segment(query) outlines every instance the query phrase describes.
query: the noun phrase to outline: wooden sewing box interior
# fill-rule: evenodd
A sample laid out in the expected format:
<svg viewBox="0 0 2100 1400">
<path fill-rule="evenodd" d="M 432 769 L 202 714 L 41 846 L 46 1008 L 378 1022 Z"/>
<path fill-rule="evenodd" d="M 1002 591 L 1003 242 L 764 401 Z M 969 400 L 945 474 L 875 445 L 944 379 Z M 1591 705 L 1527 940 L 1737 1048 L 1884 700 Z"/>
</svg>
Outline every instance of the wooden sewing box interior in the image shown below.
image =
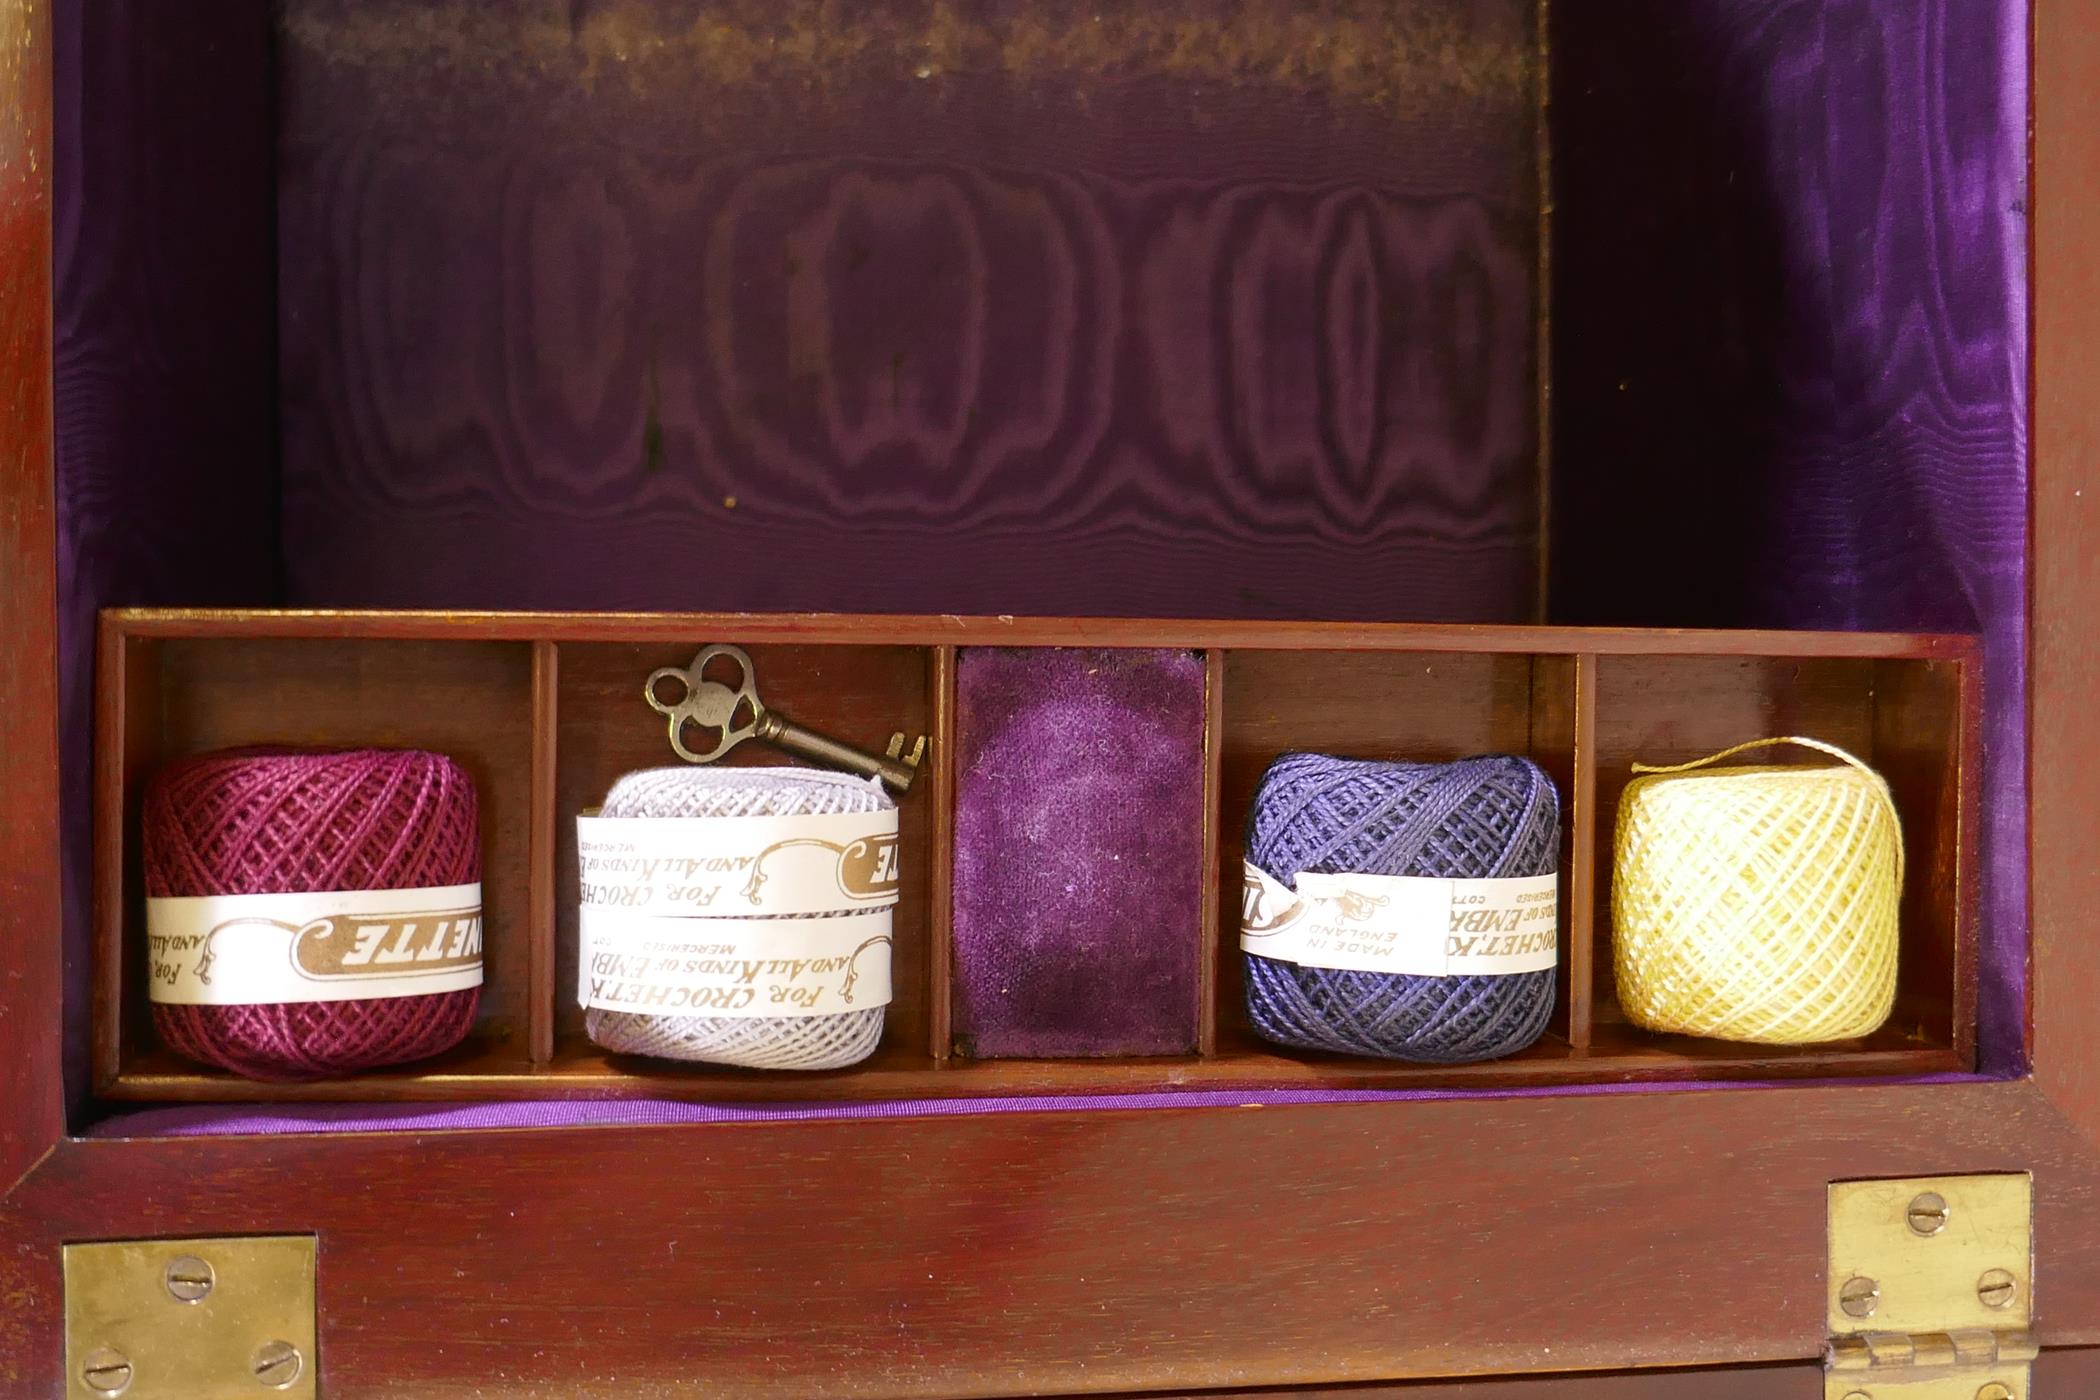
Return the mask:
<svg viewBox="0 0 2100 1400">
<path fill-rule="evenodd" d="M 9 93 L 0 359 L 10 457 L 0 465 L 0 709 L 11 717 L 1 905 L 0 1396 L 169 1395 L 165 1348 L 218 1346 L 211 1298 L 118 1345 L 79 1270 L 114 1241 L 159 1308 L 193 1251 L 219 1261 L 218 1299 L 257 1287 L 243 1240 L 295 1240 L 296 1363 L 226 1342 L 258 1393 L 388 1395 L 1663 1397 L 2062 1395 L 2100 1384 L 2100 1047 L 2084 1024 L 2100 975 L 2080 940 L 2100 893 L 2091 646 L 2096 320 L 2100 45 L 2069 0 L 1438 0 L 848 7 L 741 0 L 18 2 L 0 9 Z M 926 736 L 901 812 L 892 999 L 880 1049 L 851 1069 L 786 1074 L 613 1055 L 590 1041 L 577 1000 L 577 817 L 623 773 L 672 760 L 642 681 L 712 642 L 745 647 L 770 705 L 859 748 Z M 472 1034 L 436 1059 L 342 1078 L 263 1084 L 181 1058 L 156 1036 L 146 996 L 140 800 L 165 761 L 224 747 L 428 747 L 462 763 L 480 799 L 486 971 Z M 1167 648 L 1202 660 L 1200 874 L 1193 1054 L 988 1059 L 956 1034 L 959 675 L 974 648 Z M 1530 1049 L 1478 1064 L 1422 1065 L 1281 1048 L 1249 1026 L 1238 941 L 1245 814 L 1269 762 L 1295 750 L 1409 760 L 1524 754 L 1561 795 L 1560 940 L 1553 1019 Z M 1650 1033 L 1622 1012 L 1612 976 L 1613 825 L 1633 771 L 1783 734 L 1836 743 L 1888 779 L 1905 857 L 1896 1012 L 1864 1039 L 1780 1047 Z M 2005 1268 L 1916 1313 L 1903 1275 L 1845 1261 L 1858 1225 L 1890 1228 L 1918 1277 Z M 725 763 L 794 761 L 751 741 Z"/>
</svg>

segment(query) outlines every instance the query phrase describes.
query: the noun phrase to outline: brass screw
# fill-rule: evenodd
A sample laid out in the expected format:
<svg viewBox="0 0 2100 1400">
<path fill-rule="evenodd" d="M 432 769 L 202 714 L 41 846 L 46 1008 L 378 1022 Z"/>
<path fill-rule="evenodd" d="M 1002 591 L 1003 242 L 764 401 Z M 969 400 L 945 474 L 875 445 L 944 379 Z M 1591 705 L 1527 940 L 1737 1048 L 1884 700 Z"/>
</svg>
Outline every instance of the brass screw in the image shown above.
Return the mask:
<svg viewBox="0 0 2100 1400">
<path fill-rule="evenodd" d="M 1907 1210 L 1907 1221 L 1911 1230 L 1919 1236 L 1928 1237 L 1936 1235 L 1945 1229 L 1949 1216 L 1949 1209 L 1943 1197 L 1936 1193 L 1926 1192 L 1913 1199 Z"/>
<path fill-rule="evenodd" d="M 1840 1308 L 1848 1316 L 1862 1319 L 1871 1316 L 1877 1309 L 1879 1297 L 1879 1286 L 1875 1280 L 1862 1276 L 1856 1276 L 1847 1280 L 1842 1286 L 1839 1293 Z"/>
<path fill-rule="evenodd" d="M 299 1350 L 291 1344 L 280 1340 L 267 1343 L 256 1352 L 251 1360 L 251 1370 L 260 1384 L 273 1389 L 285 1389 L 298 1380 L 303 1372 L 304 1360 Z"/>
<path fill-rule="evenodd" d="M 210 1264 L 195 1256 L 186 1255 L 175 1258 L 167 1265 L 164 1275 L 165 1286 L 172 1297 L 184 1303 L 198 1303 L 211 1292 L 215 1283 L 215 1276 Z"/>
<path fill-rule="evenodd" d="M 1855 1390 L 1847 1393 L 1843 1400 L 1873 1400 L 1867 1391 Z"/>
<path fill-rule="evenodd" d="M 2017 1283 L 2013 1275 L 2007 1270 L 1994 1268 L 1983 1274 L 1979 1280 L 1977 1290 L 1979 1300 L 1987 1307 L 1997 1310 L 2010 1306 L 2017 1296 Z"/>
<path fill-rule="evenodd" d="M 91 1352 L 84 1360 L 81 1373 L 84 1383 L 99 1396 L 117 1396 L 127 1389 L 133 1378 L 133 1368 L 127 1357 L 111 1348 L 103 1347 Z"/>
<path fill-rule="evenodd" d="M 2015 1400 L 2015 1394 L 2011 1388 L 2002 1382 L 1988 1382 L 1976 1392 L 1976 1400 Z"/>
</svg>

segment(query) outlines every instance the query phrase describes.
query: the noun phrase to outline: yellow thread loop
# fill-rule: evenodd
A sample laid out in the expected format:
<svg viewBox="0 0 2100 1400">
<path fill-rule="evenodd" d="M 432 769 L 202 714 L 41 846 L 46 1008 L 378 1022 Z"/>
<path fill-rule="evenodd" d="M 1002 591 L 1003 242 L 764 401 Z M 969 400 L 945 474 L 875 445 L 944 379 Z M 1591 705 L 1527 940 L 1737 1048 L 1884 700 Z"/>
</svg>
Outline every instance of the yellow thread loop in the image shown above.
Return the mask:
<svg viewBox="0 0 2100 1400">
<path fill-rule="evenodd" d="M 1882 1025 L 1893 1007 L 1897 962 L 1897 914 L 1904 868 L 1900 824 L 1886 781 L 1855 756 L 1821 740 L 1792 736 L 1751 741 L 1678 766 L 1637 765 L 1619 803 L 1612 901 L 1617 999 L 1630 1020 L 1648 1029 L 1762 1043 L 1796 1044 L 1862 1037 Z M 1746 751 L 1777 744 L 1795 744 L 1839 759 L 1843 767 L 1711 766 Z"/>
<path fill-rule="evenodd" d="M 1704 768 L 1721 760 L 1755 749 L 1790 744 L 1822 752 L 1873 776 L 1878 777 L 1868 765 L 1844 749 L 1824 741 L 1802 736 L 1778 736 L 1744 742 L 1690 762 L 1665 766 L 1634 763 L 1630 769 L 1637 774 L 1660 774 L 1684 772 Z"/>
</svg>

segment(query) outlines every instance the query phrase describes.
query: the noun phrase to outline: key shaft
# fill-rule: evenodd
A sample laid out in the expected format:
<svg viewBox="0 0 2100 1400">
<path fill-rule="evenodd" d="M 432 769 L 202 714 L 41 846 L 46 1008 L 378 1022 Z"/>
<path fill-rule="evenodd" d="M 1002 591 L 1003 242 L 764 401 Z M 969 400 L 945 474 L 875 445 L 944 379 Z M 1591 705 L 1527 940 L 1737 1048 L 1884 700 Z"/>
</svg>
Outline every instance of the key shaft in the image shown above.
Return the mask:
<svg viewBox="0 0 2100 1400">
<path fill-rule="evenodd" d="M 790 721 L 775 711 L 763 710 L 758 719 L 754 737 L 812 761 L 878 779 L 899 794 L 907 792 L 916 776 L 916 769 L 900 760 L 875 756 Z"/>
</svg>

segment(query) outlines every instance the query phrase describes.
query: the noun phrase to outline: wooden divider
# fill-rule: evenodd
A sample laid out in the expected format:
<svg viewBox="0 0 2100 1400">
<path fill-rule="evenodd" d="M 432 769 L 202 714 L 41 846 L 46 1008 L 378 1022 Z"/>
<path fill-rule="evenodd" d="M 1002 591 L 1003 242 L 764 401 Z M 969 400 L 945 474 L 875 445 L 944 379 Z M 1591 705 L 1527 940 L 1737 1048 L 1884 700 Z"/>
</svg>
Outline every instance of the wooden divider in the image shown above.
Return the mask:
<svg viewBox="0 0 2100 1400">
<path fill-rule="evenodd" d="M 1205 651 L 1205 714 L 1203 804 L 1204 852 L 1199 919 L 1198 1054 L 1208 1058 L 1217 1054 L 1220 950 L 1236 948 L 1236 939 L 1228 935 L 1236 927 L 1240 905 L 1238 872 L 1225 866 L 1221 854 L 1224 839 L 1221 827 L 1231 818 L 1221 809 L 1226 688 L 1225 649 L 1213 647 Z"/>
<path fill-rule="evenodd" d="M 933 646 L 931 678 L 933 725 L 926 762 L 930 767 L 933 842 L 925 857 L 929 867 L 929 943 L 928 1054 L 937 1064 L 949 1060 L 952 1044 L 952 905 L 956 766 L 952 758 L 956 727 L 957 647 L 951 645 Z"/>
<path fill-rule="evenodd" d="M 546 1066 L 553 1058 L 555 1040 L 556 972 L 557 958 L 556 861 L 559 814 L 556 794 L 559 672 L 559 649 L 552 643 L 539 641 L 532 643 L 532 729 L 529 897 L 528 924 L 531 947 L 530 967 L 531 997 L 528 1037 L 530 1060 L 536 1068 Z"/>
<path fill-rule="evenodd" d="M 1882 634 L 1669 632 L 1445 626 L 859 617 L 116 611 L 103 616 L 97 712 L 93 1070 L 98 1094 L 122 1100 L 407 1100 L 629 1095 L 713 1099 L 866 1099 L 1215 1088 L 1480 1088 L 1626 1081 L 1916 1074 L 1973 1065 L 1977 664 L 1969 637 Z M 896 916 L 896 990 L 883 1047 L 860 1067 L 816 1074 L 764 1073 L 613 1057 L 587 1041 L 574 994 L 574 816 L 627 769 L 672 760 L 660 720 L 640 703 L 641 678 L 715 640 L 749 647 L 767 700 L 804 722 L 873 748 L 898 729 L 930 736 L 923 775 L 899 806 L 910 870 Z M 145 1006 L 136 803 L 153 766 L 182 752 L 252 742 L 425 744 L 460 756 L 483 787 L 490 946 L 482 1025 L 459 1050 L 420 1065 L 317 1084 L 259 1085 L 180 1060 L 155 1040 Z M 958 772 L 954 757 L 958 649 L 975 646 L 1179 646 L 1205 652 L 1204 845 L 1198 1054 L 1151 1060 L 973 1060 L 953 1055 L 951 906 Z M 1255 781 L 1278 752 L 1307 748 L 1387 758 L 1443 759 L 1496 750 L 1530 754 L 1563 791 L 1562 985 L 1554 1022 L 1537 1046 L 1503 1061 L 1426 1067 L 1300 1052 L 1261 1042 L 1245 1018 L 1237 941 L 1242 823 Z M 1665 761 L 1805 726 L 1887 768 L 1909 833 L 1912 857 L 1899 1016 L 1866 1040 L 1788 1050 L 1649 1035 L 1625 1024 L 1612 993 L 1608 952 L 1610 824 L 1632 760 Z M 751 742 L 725 762 L 791 761 Z"/>
</svg>

